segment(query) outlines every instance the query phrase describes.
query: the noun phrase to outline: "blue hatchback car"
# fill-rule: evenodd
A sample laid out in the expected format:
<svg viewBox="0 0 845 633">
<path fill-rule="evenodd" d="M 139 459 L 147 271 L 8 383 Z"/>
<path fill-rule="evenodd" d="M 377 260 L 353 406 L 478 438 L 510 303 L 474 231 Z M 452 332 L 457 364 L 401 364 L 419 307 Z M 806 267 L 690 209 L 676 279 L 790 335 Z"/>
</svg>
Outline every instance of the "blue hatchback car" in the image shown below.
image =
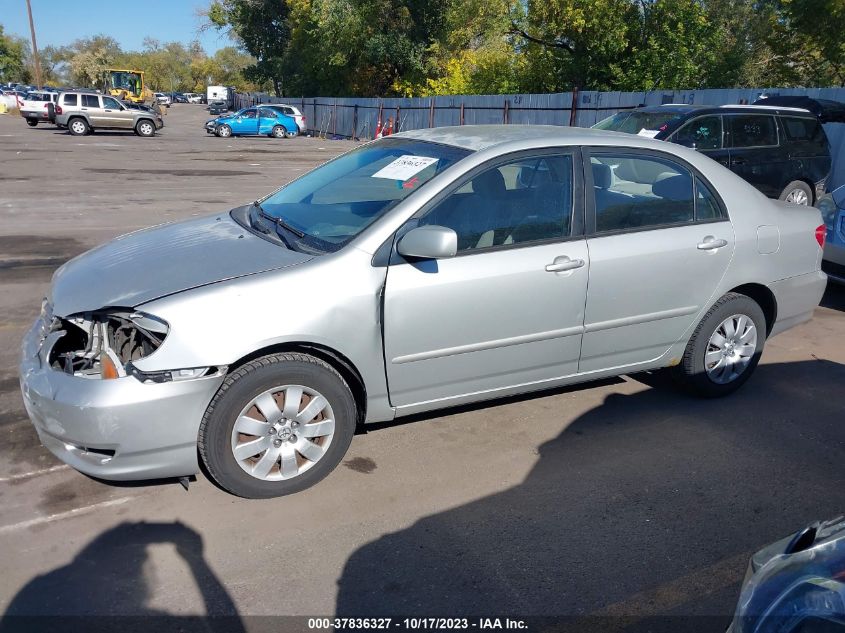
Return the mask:
<svg viewBox="0 0 845 633">
<path fill-rule="evenodd" d="M 826 238 L 823 257 L 822 268 L 828 275 L 830 280 L 845 284 L 845 185 L 843 185 L 819 200 L 817 206 L 821 212 L 826 228 Z"/>
<path fill-rule="evenodd" d="M 298 134 L 299 129 L 294 118 L 274 109 L 260 106 L 245 108 L 235 113 L 222 116 L 208 121 L 205 125 L 206 132 L 224 138 L 232 136 L 253 135 L 264 135 L 279 138 L 292 138 Z"/>
</svg>

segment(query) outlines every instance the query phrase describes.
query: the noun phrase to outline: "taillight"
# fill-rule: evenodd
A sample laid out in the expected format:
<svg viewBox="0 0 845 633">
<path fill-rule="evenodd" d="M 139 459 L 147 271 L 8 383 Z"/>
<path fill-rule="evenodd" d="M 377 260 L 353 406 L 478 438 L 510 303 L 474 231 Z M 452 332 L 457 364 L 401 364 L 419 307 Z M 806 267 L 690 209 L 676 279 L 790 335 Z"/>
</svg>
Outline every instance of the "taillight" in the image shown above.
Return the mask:
<svg viewBox="0 0 845 633">
<path fill-rule="evenodd" d="M 815 238 L 818 243 L 820 248 L 824 247 L 826 236 L 826 225 L 822 224 L 815 229 Z"/>
<path fill-rule="evenodd" d="M 57 104 L 55 107 L 55 112 L 56 114 L 60 115 L 64 112 L 63 111 L 60 105 Z"/>
</svg>

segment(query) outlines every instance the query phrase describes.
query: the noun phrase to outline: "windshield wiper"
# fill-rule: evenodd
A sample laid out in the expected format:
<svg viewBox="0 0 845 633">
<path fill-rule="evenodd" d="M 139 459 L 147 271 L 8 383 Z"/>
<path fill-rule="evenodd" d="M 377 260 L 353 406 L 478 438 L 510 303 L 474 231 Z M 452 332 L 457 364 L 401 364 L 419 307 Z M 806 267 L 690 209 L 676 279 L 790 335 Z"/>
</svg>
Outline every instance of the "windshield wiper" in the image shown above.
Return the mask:
<svg viewBox="0 0 845 633">
<path fill-rule="evenodd" d="M 259 201 L 256 201 L 252 204 L 258 209 L 260 216 L 274 223 L 277 228 L 280 227 L 295 235 L 297 238 L 305 238 L 305 233 L 293 227 L 280 217 L 270 215 L 265 212 Z"/>
</svg>

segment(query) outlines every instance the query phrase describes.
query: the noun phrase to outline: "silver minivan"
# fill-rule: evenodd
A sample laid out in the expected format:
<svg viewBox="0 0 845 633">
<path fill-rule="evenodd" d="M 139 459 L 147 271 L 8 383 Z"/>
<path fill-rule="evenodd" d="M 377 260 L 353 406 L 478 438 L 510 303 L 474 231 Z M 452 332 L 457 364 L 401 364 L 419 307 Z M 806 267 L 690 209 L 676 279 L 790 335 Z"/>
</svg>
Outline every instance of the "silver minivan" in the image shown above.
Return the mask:
<svg viewBox="0 0 845 633">
<path fill-rule="evenodd" d="M 157 130 L 165 126 L 161 115 L 151 109 L 137 106 L 130 107 L 120 102 L 117 98 L 92 92 L 64 92 L 59 94 L 55 110 L 55 124 L 62 128 L 67 128 L 72 135 L 84 136 L 98 129 L 109 129 L 133 131 L 140 136 L 149 137 L 154 136 Z"/>
<path fill-rule="evenodd" d="M 121 480 L 184 476 L 198 472 L 201 460 L 221 487 L 245 497 L 271 497 L 301 490 L 323 479 L 342 459 L 358 426 L 416 413 L 616 375 L 665 368 L 688 390 L 706 397 L 728 396 L 752 375 L 768 338 L 810 319 L 827 282 L 820 268 L 825 231 L 819 210 L 770 200 L 724 167 L 693 150 L 632 135 L 544 126 L 464 126 L 402 133 L 358 147 L 255 202 L 226 212 L 134 232 L 71 260 L 56 272 L 41 314 L 23 342 L 20 370 L 25 407 L 44 446 L 72 467 L 96 477 Z"/>
</svg>

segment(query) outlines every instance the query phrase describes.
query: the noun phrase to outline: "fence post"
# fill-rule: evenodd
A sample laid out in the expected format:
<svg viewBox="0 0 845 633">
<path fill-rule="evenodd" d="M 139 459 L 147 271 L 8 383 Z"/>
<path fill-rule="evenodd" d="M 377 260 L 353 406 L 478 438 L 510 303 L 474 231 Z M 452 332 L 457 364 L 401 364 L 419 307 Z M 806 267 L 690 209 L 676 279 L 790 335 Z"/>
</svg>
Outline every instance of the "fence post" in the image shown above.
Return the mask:
<svg viewBox="0 0 845 633">
<path fill-rule="evenodd" d="M 357 135 L 358 119 L 358 104 L 356 103 L 353 108 L 353 118 L 351 138 L 353 140 L 355 140 Z"/>
<path fill-rule="evenodd" d="M 394 133 L 398 133 L 400 130 L 399 131 L 400 123 L 400 108 L 397 104 L 396 109 L 395 120 Z"/>
<path fill-rule="evenodd" d="M 433 96 L 430 101 L 429 116 L 429 128 L 434 127 L 434 122 L 435 104 Z"/>
<path fill-rule="evenodd" d="M 312 121 L 313 121 L 315 126 L 317 126 L 313 129 L 319 129 L 320 127 L 316 114 L 317 101 L 314 97 L 312 100 Z"/>
<path fill-rule="evenodd" d="M 575 126 L 576 120 L 577 108 L 578 88 L 576 85 L 573 89 L 570 113 L 570 117 L 569 126 Z"/>
<path fill-rule="evenodd" d="M 337 99 L 335 99 L 333 107 L 333 121 L 332 126 L 333 132 L 333 136 L 336 136 L 337 130 Z"/>
<path fill-rule="evenodd" d="M 464 103 L 462 100 L 460 106 L 460 112 L 459 123 L 462 127 L 464 124 L 465 119 L 464 110 Z"/>
<path fill-rule="evenodd" d="M 503 123 L 508 125 L 509 121 L 509 109 L 510 101 L 507 99 L 505 99 L 503 109 Z"/>
</svg>

